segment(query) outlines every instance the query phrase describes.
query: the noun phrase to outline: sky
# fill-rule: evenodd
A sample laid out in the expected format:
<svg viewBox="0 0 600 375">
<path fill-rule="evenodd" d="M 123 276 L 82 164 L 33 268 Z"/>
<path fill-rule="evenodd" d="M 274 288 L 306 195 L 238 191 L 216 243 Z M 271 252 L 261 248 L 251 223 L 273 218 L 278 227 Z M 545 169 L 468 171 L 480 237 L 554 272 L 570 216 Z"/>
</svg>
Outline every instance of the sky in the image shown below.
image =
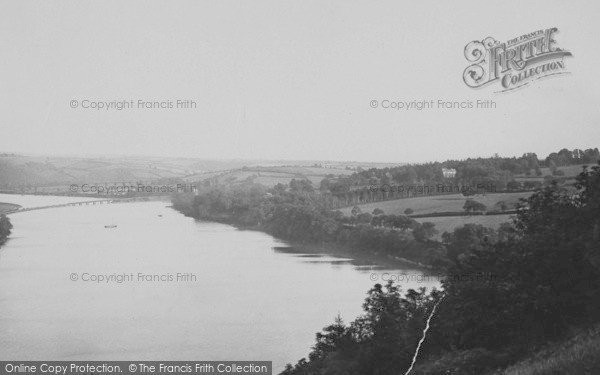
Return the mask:
<svg viewBox="0 0 600 375">
<path fill-rule="evenodd" d="M 143 155 L 223 159 L 330 160 L 344 161 L 419 162 L 494 155 L 515 156 L 534 151 L 541 157 L 564 148 L 591 148 L 600 146 L 600 50 L 595 46 L 600 5 L 597 1 L 519 1 L 315 1 L 311 0 L 203 1 L 5 1 L 0 1 L 0 151 L 57 155 Z M 536 81 L 522 89 L 500 93 L 498 83 L 474 90 L 463 83 L 463 72 L 469 64 L 463 53 L 467 43 L 491 36 L 502 42 L 536 30 L 557 27 L 556 45 L 573 53 L 564 63 L 570 73 Z M 494 100 L 497 108 L 402 110 L 383 108 L 384 103 L 414 101 L 459 101 Z M 96 103 L 123 102 L 135 103 L 124 110 L 90 108 Z M 171 102 L 174 108 L 140 108 L 139 102 Z M 196 108 L 176 108 L 178 100 L 196 102 Z"/>
</svg>

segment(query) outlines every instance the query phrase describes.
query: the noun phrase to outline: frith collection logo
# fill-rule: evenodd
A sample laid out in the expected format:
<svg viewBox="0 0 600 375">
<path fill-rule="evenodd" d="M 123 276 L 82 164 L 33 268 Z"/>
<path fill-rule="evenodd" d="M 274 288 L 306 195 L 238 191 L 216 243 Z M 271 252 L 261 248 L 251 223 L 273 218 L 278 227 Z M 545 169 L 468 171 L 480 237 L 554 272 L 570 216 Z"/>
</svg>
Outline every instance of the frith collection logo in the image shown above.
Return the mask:
<svg viewBox="0 0 600 375">
<path fill-rule="evenodd" d="M 494 82 L 498 81 L 502 88 L 499 92 L 512 90 L 526 85 L 541 78 L 567 73 L 565 67 L 564 58 L 573 55 L 568 51 L 557 47 L 553 37 L 558 31 L 557 27 L 544 30 L 538 30 L 510 40 L 504 43 L 500 43 L 490 36 L 481 41 L 473 41 L 466 45 L 464 52 L 466 59 L 473 64 L 466 68 L 463 74 L 463 79 L 466 85 L 472 88 L 478 88 Z"/>
</svg>

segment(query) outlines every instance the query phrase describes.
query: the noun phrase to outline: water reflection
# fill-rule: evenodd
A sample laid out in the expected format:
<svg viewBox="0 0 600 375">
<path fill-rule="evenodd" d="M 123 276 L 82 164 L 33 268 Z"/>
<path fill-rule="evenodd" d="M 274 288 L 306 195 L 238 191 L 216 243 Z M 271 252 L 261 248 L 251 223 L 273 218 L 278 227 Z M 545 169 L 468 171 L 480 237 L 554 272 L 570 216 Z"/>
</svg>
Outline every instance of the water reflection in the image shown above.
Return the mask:
<svg viewBox="0 0 600 375">
<path fill-rule="evenodd" d="M 128 204 L 67 207 L 19 213 L 12 216 L 14 228 L 12 237 L 1 250 L 0 271 L 0 360 L 29 359 L 78 360 L 176 360 L 180 359 L 217 360 L 272 360 L 276 370 L 307 355 L 314 342 L 314 334 L 333 321 L 338 312 L 347 322 L 359 316 L 366 293 L 374 284 L 369 271 L 418 272 L 410 269 L 392 269 L 295 247 L 261 232 L 238 230 L 230 226 L 193 220 L 169 208 L 167 202 L 142 202 Z M 197 277 L 195 282 L 160 281 L 156 282 L 137 281 L 138 273 L 153 275 L 172 275 L 175 280 L 177 273 L 192 273 Z M 81 280 L 84 274 L 106 276 L 132 274 L 133 281 L 90 282 Z M 44 197 L 43 205 L 57 204 L 52 197 Z M 415 282 L 405 287 L 433 286 Z M 117 228 L 104 228 L 112 222 Z M 75 273 L 78 278 L 75 282 L 70 277 Z"/>
</svg>

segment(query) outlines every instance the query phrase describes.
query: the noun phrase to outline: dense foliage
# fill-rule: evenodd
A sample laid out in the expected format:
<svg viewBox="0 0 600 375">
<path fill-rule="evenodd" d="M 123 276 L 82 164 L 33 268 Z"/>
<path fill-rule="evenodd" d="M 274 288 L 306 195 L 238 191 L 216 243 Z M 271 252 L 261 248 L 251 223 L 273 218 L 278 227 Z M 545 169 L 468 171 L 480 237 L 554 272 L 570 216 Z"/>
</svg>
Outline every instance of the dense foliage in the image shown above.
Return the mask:
<svg viewBox="0 0 600 375">
<path fill-rule="evenodd" d="M 9 219 L 6 215 L 2 214 L 1 216 L 0 214 L 0 245 L 4 243 L 9 235 L 10 235 L 12 227 L 13 227 Z"/>
<path fill-rule="evenodd" d="M 363 306 L 364 314 L 347 326 L 338 316 L 334 324 L 324 328 L 323 332 L 317 334 L 316 341 L 308 361 L 303 359 L 295 367 L 288 365 L 283 375 L 298 374 L 396 374 L 410 362 L 423 329 L 422 323 L 427 317 L 431 304 L 440 297 L 438 292 L 428 295 L 423 289 L 419 291 L 410 290 L 404 297 L 398 287 L 390 282 L 384 287 L 378 283 L 370 290 Z"/>
<path fill-rule="evenodd" d="M 358 207 L 352 210 L 352 217 L 345 217 L 339 211 L 331 210 L 330 197 L 314 190 L 307 180 L 293 180 L 289 186 L 279 184 L 271 189 L 250 182 L 240 185 L 202 188 L 197 195 L 178 195 L 173 198 L 174 207 L 187 214 L 196 218 L 219 221 L 263 230 L 279 238 L 301 243 L 342 247 L 346 251 L 372 256 L 381 256 L 405 259 L 437 267 L 444 267 L 448 264 L 443 244 L 429 240 L 436 232 L 433 223 L 420 223 L 404 215 L 391 215 L 362 213 Z"/>
<path fill-rule="evenodd" d="M 572 151 L 564 149 L 540 161 L 535 153 L 526 153 L 519 157 L 502 157 L 480 158 L 420 164 L 412 164 L 386 168 L 362 170 L 350 176 L 330 176 L 322 181 L 320 188 L 322 192 L 330 193 L 335 198 L 333 202 L 339 206 L 359 204 L 419 195 L 434 195 L 461 192 L 467 196 L 483 190 L 500 192 L 505 191 L 524 191 L 533 190 L 550 184 L 553 178 L 562 175 L 563 171 L 557 168 L 572 165 L 593 164 L 600 159 L 600 151 L 596 148 L 584 150 L 576 149 Z M 522 182 L 515 179 L 516 176 L 528 176 L 541 178 L 543 175 L 542 168 L 549 168 L 542 182 L 534 179 L 530 179 Z M 443 174 L 444 168 L 455 170 L 455 175 L 448 177 Z M 372 189 L 373 186 L 386 186 L 386 189 Z"/>
<path fill-rule="evenodd" d="M 286 368 L 284 375 L 323 374 L 397 374 L 407 370 L 427 317 L 443 295 L 413 374 L 479 374 L 508 365 L 549 339 L 560 339 L 571 327 L 584 327 L 600 321 L 600 165 L 583 171 L 572 186 L 550 182 L 519 204 L 512 224 L 505 224 L 496 230 L 473 224 L 468 224 L 442 236 L 442 242 L 429 240 L 437 232 L 431 223 L 419 223 L 406 215 L 386 215 L 381 209 L 363 213 L 356 205 L 346 217 L 334 209 L 344 202 L 335 195 L 340 179 L 323 183 L 327 188 L 315 189 L 308 180 L 293 180 L 289 186 L 280 184 L 270 189 L 250 182 L 239 185 L 206 187 L 196 195 L 179 195 L 173 198 L 175 207 L 194 217 L 254 227 L 293 241 L 341 246 L 347 250 L 409 259 L 446 269 L 447 278 L 443 282 L 443 292 L 408 291 L 405 295 L 395 284 L 377 285 L 368 293 L 362 316 L 346 325 L 339 319 L 319 333 L 314 347 L 308 358 Z M 467 200 L 464 208 L 467 213 L 474 214 L 488 209 L 472 200 Z M 473 176 L 482 171 L 480 159 L 460 174 Z M 525 155 L 521 161 L 534 165 L 537 157 Z M 366 174 L 388 176 L 394 175 L 377 169 Z M 500 158 L 489 163 L 509 163 L 502 168 L 513 168 L 507 160 Z M 506 205 L 499 202 L 496 211 L 506 211 Z"/>
<path fill-rule="evenodd" d="M 562 337 L 569 328 L 594 324 L 600 320 L 600 165 L 589 170 L 585 169 L 578 177 L 575 189 L 564 189 L 555 184 L 535 193 L 520 205 L 513 225 L 496 232 L 475 226 L 460 228 L 444 239 L 454 259 L 443 284 L 444 292 L 435 291 L 430 294 L 409 290 L 405 297 L 392 283 L 386 286 L 376 285 L 369 293 L 364 306 L 364 315 L 345 326 L 339 319 L 317 336 L 317 341 L 307 360 L 302 358 L 295 366 L 288 365 L 283 375 L 332 374 L 400 374 L 407 369 L 428 315 L 443 293 L 444 297 L 437 311 L 414 374 L 480 374 L 507 365 L 548 340 Z"/>
</svg>

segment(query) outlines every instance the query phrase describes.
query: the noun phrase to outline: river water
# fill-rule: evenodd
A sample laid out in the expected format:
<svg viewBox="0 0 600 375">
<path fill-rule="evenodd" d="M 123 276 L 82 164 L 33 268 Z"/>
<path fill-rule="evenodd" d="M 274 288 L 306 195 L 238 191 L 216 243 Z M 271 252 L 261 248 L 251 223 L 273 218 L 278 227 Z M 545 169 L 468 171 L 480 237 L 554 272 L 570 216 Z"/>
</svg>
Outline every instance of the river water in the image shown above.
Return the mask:
<svg viewBox="0 0 600 375">
<path fill-rule="evenodd" d="M 272 360 L 276 372 L 286 365 L 308 355 L 316 332 L 332 322 L 339 313 L 347 323 L 358 316 L 367 291 L 383 278 L 403 277 L 403 289 L 436 286 L 437 281 L 419 279 L 420 271 L 412 269 L 393 269 L 358 265 L 350 259 L 304 253 L 262 232 L 239 230 L 227 225 L 197 221 L 169 208 L 169 202 L 146 202 L 66 207 L 29 211 L 10 215 L 14 228 L 10 239 L 0 250 L 0 360 Z M 25 207 L 53 205 L 83 199 L 59 197 L 26 197 L 0 194 L 0 202 L 21 204 Z M 117 228 L 104 228 L 114 223 Z"/>
</svg>

